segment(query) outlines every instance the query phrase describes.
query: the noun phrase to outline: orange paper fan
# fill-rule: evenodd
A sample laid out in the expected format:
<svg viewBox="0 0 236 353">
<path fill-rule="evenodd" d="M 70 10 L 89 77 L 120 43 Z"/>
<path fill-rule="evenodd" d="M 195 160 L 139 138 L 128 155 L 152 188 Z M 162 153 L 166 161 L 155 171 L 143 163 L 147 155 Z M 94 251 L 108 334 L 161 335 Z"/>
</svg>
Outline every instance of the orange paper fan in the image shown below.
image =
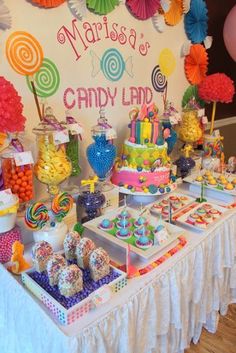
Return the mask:
<svg viewBox="0 0 236 353">
<path fill-rule="evenodd" d="M 31 2 L 41 7 L 48 8 L 53 8 L 58 6 L 65 2 L 67 0 L 31 0 Z"/>
<path fill-rule="evenodd" d="M 183 0 L 172 0 L 171 3 L 170 7 L 168 12 L 164 13 L 164 15 L 165 21 L 168 25 L 173 26 L 179 23 L 182 17 L 183 11 Z"/>
<path fill-rule="evenodd" d="M 190 52 L 185 58 L 185 73 L 187 78 L 189 82 L 193 85 L 199 84 L 206 76 L 207 71 L 208 67 L 208 55 L 203 45 L 199 44 L 195 44 L 190 46 Z"/>
</svg>

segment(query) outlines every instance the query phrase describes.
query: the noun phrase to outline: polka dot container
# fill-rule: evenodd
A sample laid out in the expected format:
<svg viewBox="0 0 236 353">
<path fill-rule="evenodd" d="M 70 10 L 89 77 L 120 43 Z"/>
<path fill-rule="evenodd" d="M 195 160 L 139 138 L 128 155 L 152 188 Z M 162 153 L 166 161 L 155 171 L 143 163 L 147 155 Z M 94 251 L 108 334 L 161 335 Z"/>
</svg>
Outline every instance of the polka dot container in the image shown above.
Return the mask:
<svg viewBox="0 0 236 353">
<path fill-rule="evenodd" d="M 49 309 L 57 321 L 62 325 L 69 325 L 81 318 L 92 309 L 94 308 L 92 297 L 93 293 L 80 301 L 80 302 L 71 306 L 71 300 L 66 309 L 58 300 L 57 300 L 51 295 L 43 288 L 31 277 L 34 271 L 35 270 L 30 270 L 22 274 L 22 282 L 39 300 L 43 302 L 45 306 Z M 114 274 L 112 278 L 116 278 L 109 283 L 101 283 L 100 289 L 104 285 L 108 285 L 113 293 L 117 292 L 127 285 L 127 277 L 126 273 L 111 266 L 111 270 Z"/>
</svg>

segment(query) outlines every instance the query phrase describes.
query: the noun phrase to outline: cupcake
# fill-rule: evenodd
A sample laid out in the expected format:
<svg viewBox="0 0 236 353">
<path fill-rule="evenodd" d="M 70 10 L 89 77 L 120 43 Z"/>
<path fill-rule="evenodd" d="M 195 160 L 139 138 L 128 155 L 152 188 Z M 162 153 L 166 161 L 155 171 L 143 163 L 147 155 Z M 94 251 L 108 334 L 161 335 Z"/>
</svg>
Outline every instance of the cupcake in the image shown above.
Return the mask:
<svg viewBox="0 0 236 353">
<path fill-rule="evenodd" d="M 126 218 L 130 218 L 131 216 L 131 214 L 125 209 L 124 208 L 118 216 L 119 219 Z"/>
<path fill-rule="evenodd" d="M 164 206 L 162 207 L 169 205 L 169 201 L 165 199 L 161 201 L 160 200 L 160 205 Z"/>
<path fill-rule="evenodd" d="M 159 213 L 159 215 L 162 211 L 162 207 L 163 208 L 160 204 L 153 204 L 151 208 L 151 211 L 154 213 Z"/>
<path fill-rule="evenodd" d="M 100 223 L 98 227 L 103 230 L 111 230 L 115 227 L 114 226 L 113 222 L 108 219 L 103 219 L 101 223 Z"/>
<path fill-rule="evenodd" d="M 193 225 L 194 225 L 196 221 L 199 217 L 199 215 L 194 213 L 192 213 L 188 216 L 187 221 L 187 222 Z"/>
<path fill-rule="evenodd" d="M 123 218 L 119 220 L 116 225 L 117 225 L 117 228 L 127 228 L 131 226 L 131 224 L 127 218 Z"/>
<path fill-rule="evenodd" d="M 203 176 L 200 175 L 196 177 L 195 181 L 200 182 L 204 181 L 203 180 Z"/>
<path fill-rule="evenodd" d="M 81 240 L 78 245 L 77 243 L 76 250 L 76 254 L 77 262 L 78 266 L 84 269 L 88 267 L 89 257 L 91 252 L 95 249 L 95 245 L 93 241 L 90 239 L 85 237 L 81 239 Z"/>
<path fill-rule="evenodd" d="M 212 210 L 212 206 L 209 204 L 204 204 L 202 207 L 208 212 L 211 208 Z"/>
<path fill-rule="evenodd" d="M 47 264 L 47 272 L 49 280 L 49 284 L 52 286 L 54 286 L 58 284 L 58 282 L 59 276 L 61 272 L 66 266 L 66 261 L 64 257 L 62 255 L 58 254 L 53 254 L 51 258 L 49 260 Z"/>
<path fill-rule="evenodd" d="M 135 237 L 139 238 L 141 236 L 147 236 L 151 233 L 150 232 L 144 225 L 143 227 L 141 227 L 135 230 L 134 233 Z"/>
<path fill-rule="evenodd" d="M 108 275 L 110 272 L 110 259 L 108 253 L 102 248 L 100 247 L 96 249 L 90 254 L 89 263 L 89 267 L 90 273 L 92 280 L 97 281 Z"/>
<path fill-rule="evenodd" d="M 147 249 L 153 246 L 153 241 L 146 236 L 142 236 L 138 238 L 135 243 L 137 247 L 143 249 Z"/>
<path fill-rule="evenodd" d="M 213 217 L 209 214 L 205 214 L 202 218 L 203 218 L 203 220 L 209 224 L 213 222 L 214 221 Z"/>
<path fill-rule="evenodd" d="M 208 179 L 208 185 L 214 186 L 217 185 L 217 181 L 213 178 L 209 178 L 211 179 Z"/>
<path fill-rule="evenodd" d="M 180 201 L 178 200 L 180 199 L 176 196 L 172 195 L 173 196 L 169 196 L 169 200 L 172 202 Z"/>
<path fill-rule="evenodd" d="M 163 206 L 162 213 L 164 217 L 165 217 L 169 215 L 169 206 L 165 206 L 164 208 Z"/>
<path fill-rule="evenodd" d="M 123 240 L 128 239 L 132 236 L 132 235 L 131 231 L 127 228 L 120 228 L 116 233 L 116 237 Z"/>
<path fill-rule="evenodd" d="M 83 276 L 82 272 L 78 266 L 74 264 L 71 265 L 66 267 L 65 267 L 60 274 L 58 280 L 58 287 L 61 294 L 62 295 L 66 297 L 70 297 L 83 290 Z"/>
<path fill-rule="evenodd" d="M 218 218 L 221 214 L 221 212 L 216 209 L 212 208 L 211 211 L 210 209 L 208 213 L 215 218 Z"/>
<path fill-rule="evenodd" d="M 40 241 L 35 244 L 32 249 L 32 258 L 34 266 L 36 271 L 40 273 L 46 270 L 47 263 L 52 255 L 53 255 L 53 251 L 52 247 L 48 242 L 44 241 Z"/>
<path fill-rule="evenodd" d="M 74 231 L 70 231 L 66 236 L 63 243 L 65 252 L 65 256 L 67 260 L 71 260 L 76 259 L 76 255 L 75 253 L 77 244 L 80 242 L 81 238 L 78 232 Z"/>
<path fill-rule="evenodd" d="M 196 212 L 199 216 L 202 216 L 206 214 L 207 212 L 205 208 L 203 207 L 201 207 L 197 209 Z"/>
<path fill-rule="evenodd" d="M 147 219 L 145 217 L 141 216 L 137 219 L 138 220 L 134 222 L 134 226 L 137 227 L 139 227 L 147 224 Z"/>
<path fill-rule="evenodd" d="M 207 228 L 207 224 L 202 218 L 198 218 L 195 222 L 195 226 L 200 227 L 198 228 L 206 229 Z"/>
</svg>

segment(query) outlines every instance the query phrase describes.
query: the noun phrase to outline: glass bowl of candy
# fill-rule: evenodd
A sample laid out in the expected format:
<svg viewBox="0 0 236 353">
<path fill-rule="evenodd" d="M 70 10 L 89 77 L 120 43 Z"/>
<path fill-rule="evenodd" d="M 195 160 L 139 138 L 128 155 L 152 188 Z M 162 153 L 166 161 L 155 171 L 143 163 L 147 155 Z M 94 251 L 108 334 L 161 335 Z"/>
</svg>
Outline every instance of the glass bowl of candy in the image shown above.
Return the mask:
<svg viewBox="0 0 236 353">
<path fill-rule="evenodd" d="M 71 162 L 67 156 L 65 144 L 66 140 L 65 138 L 68 134 L 67 129 L 60 124 L 53 115 L 51 109 L 46 110 L 46 115 L 44 119 L 33 131 L 36 135 L 36 140 L 37 144 L 38 154 L 37 160 L 34 167 L 34 172 L 37 179 L 42 183 L 47 185 L 49 194 L 54 195 L 58 194 L 59 190 L 59 185 L 64 181 L 71 175 L 72 167 Z"/>
</svg>

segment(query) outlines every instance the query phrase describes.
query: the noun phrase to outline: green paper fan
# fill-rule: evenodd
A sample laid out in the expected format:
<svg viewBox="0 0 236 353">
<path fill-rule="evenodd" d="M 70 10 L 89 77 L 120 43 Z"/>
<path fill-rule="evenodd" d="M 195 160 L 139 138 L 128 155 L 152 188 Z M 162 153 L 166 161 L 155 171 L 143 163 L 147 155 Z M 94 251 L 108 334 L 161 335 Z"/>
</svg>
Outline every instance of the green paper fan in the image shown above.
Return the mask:
<svg viewBox="0 0 236 353">
<path fill-rule="evenodd" d="M 199 98 L 198 91 L 198 86 L 196 85 L 190 85 L 186 90 L 184 93 L 182 100 L 182 108 L 183 108 L 187 105 L 190 100 L 190 99 L 194 97 L 196 101 L 200 106 L 202 109 L 205 105 L 205 102 Z"/>
<path fill-rule="evenodd" d="M 87 5 L 88 9 L 99 15 L 105 15 L 110 12 L 113 11 L 116 6 L 119 5 L 119 0 L 87 0 Z"/>
</svg>

